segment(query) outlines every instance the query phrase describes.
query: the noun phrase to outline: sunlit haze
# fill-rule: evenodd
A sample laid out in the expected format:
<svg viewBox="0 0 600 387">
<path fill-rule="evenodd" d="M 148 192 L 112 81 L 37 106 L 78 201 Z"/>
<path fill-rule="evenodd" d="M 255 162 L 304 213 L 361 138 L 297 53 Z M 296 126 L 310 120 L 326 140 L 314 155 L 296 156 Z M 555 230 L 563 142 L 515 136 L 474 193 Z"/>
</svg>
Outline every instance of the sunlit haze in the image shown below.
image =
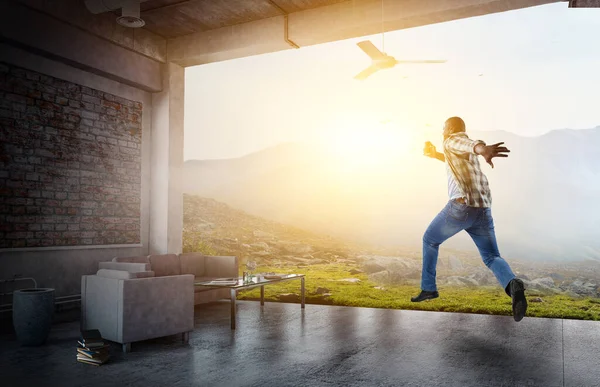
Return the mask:
<svg viewBox="0 0 600 387">
<path fill-rule="evenodd" d="M 368 38 L 381 49 L 382 34 L 194 67 L 186 69 L 185 130 L 185 159 L 213 159 L 237 157 L 285 142 L 298 141 L 313 142 L 336 136 L 337 148 L 352 149 L 352 143 L 382 122 L 388 122 L 421 136 L 427 130 L 438 136 L 445 118 L 452 115 L 462 115 L 471 130 L 503 130 L 527 136 L 539 135 L 560 128 L 590 128 L 600 124 L 600 112 L 597 107 L 597 95 L 600 84 L 600 46 L 588 38 L 600 35 L 600 10 L 569 9 L 565 2 L 385 33 L 385 51 L 398 59 L 448 59 L 446 64 L 402 65 L 376 73 L 365 81 L 357 81 L 352 78 L 371 62 L 355 44 Z"/>
</svg>

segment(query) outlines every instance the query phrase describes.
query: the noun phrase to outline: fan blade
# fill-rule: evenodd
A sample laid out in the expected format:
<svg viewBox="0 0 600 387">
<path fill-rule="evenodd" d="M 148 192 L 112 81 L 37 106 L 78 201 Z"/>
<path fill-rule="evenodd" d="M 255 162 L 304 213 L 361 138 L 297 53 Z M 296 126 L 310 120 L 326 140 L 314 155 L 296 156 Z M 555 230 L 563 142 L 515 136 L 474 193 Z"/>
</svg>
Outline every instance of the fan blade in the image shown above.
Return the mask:
<svg viewBox="0 0 600 387">
<path fill-rule="evenodd" d="M 444 60 L 398 60 L 400 61 L 396 61 L 396 63 L 445 63 L 448 61 Z"/>
<path fill-rule="evenodd" d="M 377 66 L 373 65 L 371 65 L 353 78 L 359 80 L 363 80 L 379 70 L 379 69 Z"/>
<path fill-rule="evenodd" d="M 374 46 L 372 42 L 367 40 L 368 41 L 363 41 L 356 44 L 373 60 L 377 60 L 384 59 L 386 56 L 378 49 Z"/>
</svg>

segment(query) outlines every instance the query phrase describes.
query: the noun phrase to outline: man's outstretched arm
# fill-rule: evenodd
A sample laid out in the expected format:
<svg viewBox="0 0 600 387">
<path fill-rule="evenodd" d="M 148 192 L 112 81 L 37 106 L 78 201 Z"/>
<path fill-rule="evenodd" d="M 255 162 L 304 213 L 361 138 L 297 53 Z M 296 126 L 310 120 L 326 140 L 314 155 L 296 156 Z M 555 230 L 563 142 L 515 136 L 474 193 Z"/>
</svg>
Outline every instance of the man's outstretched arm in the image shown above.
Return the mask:
<svg viewBox="0 0 600 387">
<path fill-rule="evenodd" d="M 485 142 L 478 140 L 472 140 L 464 133 L 459 135 L 455 135 L 450 137 L 444 141 L 444 147 L 451 152 L 455 154 L 461 155 L 468 154 L 477 154 L 475 148 L 481 145 L 486 146 Z"/>
<path fill-rule="evenodd" d="M 470 153 L 483 156 L 488 164 L 493 168 L 492 158 L 497 157 L 508 157 L 507 153 L 511 152 L 506 147 L 502 146 L 503 142 L 487 146 L 486 143 L 480 140 L 471 140 L 465 135 L 461 135 L 459 136 L 453 136 L 444 141 L 444 146 L 450 151 L 457 154 L 465 154 Z"/>
<path fill-rule="evenodd" d="M 435 158 L 443 162 L 445 162 L 445 155 L 443 153 L 437 152 L 436 153 L 433 157 L 434 158 Z"/>
</svg>

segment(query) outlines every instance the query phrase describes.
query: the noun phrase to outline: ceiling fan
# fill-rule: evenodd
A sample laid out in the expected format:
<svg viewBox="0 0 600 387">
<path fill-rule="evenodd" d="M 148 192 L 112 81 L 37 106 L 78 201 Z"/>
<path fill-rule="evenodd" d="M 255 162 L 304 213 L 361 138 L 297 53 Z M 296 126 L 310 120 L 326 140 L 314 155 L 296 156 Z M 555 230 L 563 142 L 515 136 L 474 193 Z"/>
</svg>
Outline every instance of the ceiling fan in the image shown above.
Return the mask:
<svg viewBox="0 0 600 387">
<path fill-rule="evenodd" d="M 372 59 L 372 64 L 353 78 L 359 80 L 363 80 L 379 70 L 391 68 L 398 64 L 408 64 L 431 63 L 445 63 L 447 60 L 397 60 L 393 57 L 379 50 L 371 41 L 367 40 L 356 44 Z"/>
<path fill-rule="evenodd" d="M 397 60 L 393 57 L 385 53 L 385 44 L 384 37 L 385 39 L 384 18 L 384 1 L 381 2 L 381 18 L 382 40 L 382 52 L 369 40 L 356 43 L 372 60 L 372 64 L 353 78 L 359 80 L 363 80 L 379 70 L 391 68 L 398 64 L 438 63 L 445 63 L 447 60 Z"/>
</svg>

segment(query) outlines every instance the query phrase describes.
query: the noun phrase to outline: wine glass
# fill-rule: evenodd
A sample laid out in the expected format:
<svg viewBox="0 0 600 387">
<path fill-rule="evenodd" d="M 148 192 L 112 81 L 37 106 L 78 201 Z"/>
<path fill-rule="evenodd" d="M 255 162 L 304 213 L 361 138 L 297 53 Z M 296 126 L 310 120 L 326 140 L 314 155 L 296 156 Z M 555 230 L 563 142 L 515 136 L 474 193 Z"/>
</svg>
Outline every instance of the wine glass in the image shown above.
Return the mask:
<svg viewBox="0 0 600 387">
<path fill-rule="evenodd" d="M 246 266 L 247 273 L 247 277 L 248 281 L 251 281 L 252 279 L 252 272 L 257 269 L 257 265 L 255 261 L 247 261 Z"/>
</svg>

